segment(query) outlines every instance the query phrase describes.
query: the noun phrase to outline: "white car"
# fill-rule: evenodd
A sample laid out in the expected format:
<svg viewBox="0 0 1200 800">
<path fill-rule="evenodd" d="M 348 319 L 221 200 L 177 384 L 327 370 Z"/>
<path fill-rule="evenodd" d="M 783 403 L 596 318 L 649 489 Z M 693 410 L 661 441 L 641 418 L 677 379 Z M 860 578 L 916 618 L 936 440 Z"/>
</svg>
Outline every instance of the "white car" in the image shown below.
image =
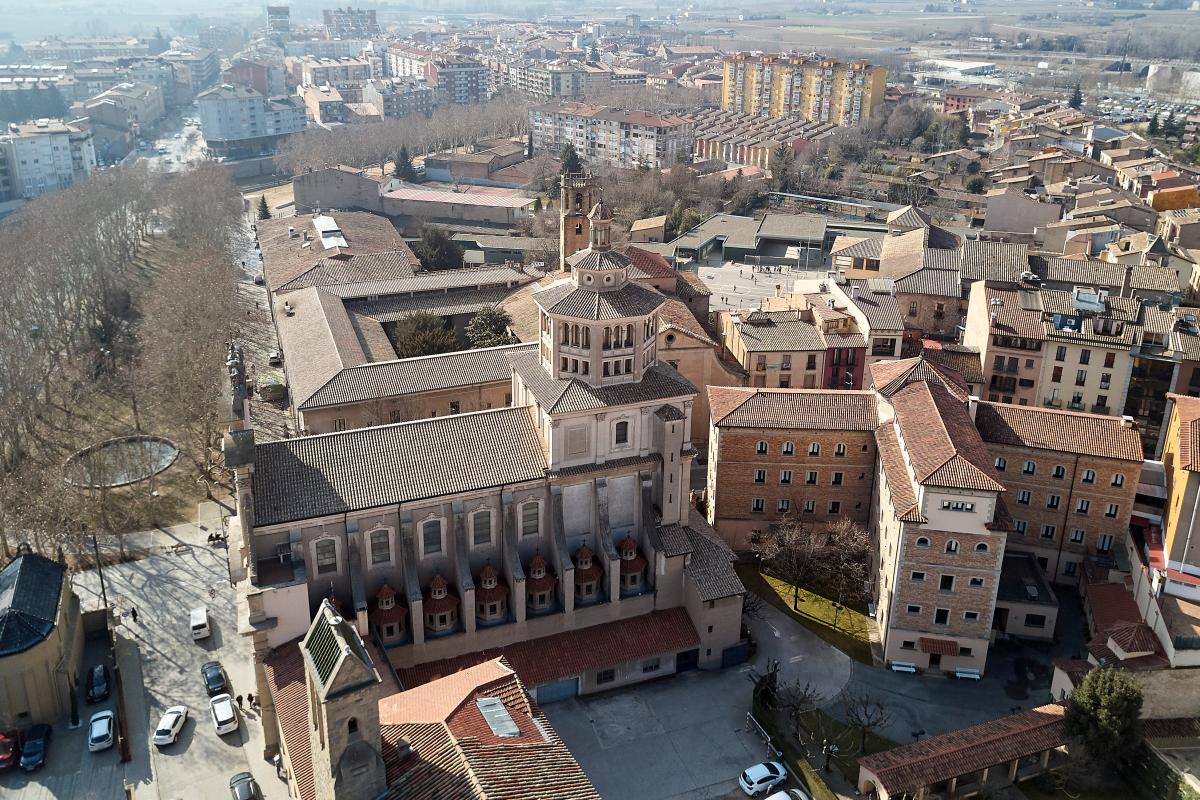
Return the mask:
<svg viewBox="0 0 1200 800">
<path fill-rule="evenodd" d="M 749 796 L 756 796 L 777 786 L 787 780 L 788 774 L 783 764 L 778 762 L 762 762 L 746 769 L 739 777 L 739 786 Z"/>
<path fill-rule="evenodd" d="M 766 800 L 811 800 L 810 796 L 802 790 L 797 788 L 775 793 L 766 798 Z"/>
<path fill-rule="evenodd" d="M 228 693 L 213 696 L 210 700 L 210 711 L 215 729 L 218 735 L 223 735 L 237 730 L 239 726 L 238 716 L 234 708 L 233 699 Z"/>
<path fill-rule="evenodd" d="M 113 711 L 108 710 L 95 713 L 90 719 L 88 745 L 90 751 L 97 752 L 105 750 L 113 746 L 115 738 L 115 715 Z"/>
<path fill-rule="evenodd" d="M 154 744 L 160 747 L 172 744 L 176 742 L 188 717 L 188 709 L 184 706 L 169 707 L 156 726 L 153 740 Z"/>
</svg>

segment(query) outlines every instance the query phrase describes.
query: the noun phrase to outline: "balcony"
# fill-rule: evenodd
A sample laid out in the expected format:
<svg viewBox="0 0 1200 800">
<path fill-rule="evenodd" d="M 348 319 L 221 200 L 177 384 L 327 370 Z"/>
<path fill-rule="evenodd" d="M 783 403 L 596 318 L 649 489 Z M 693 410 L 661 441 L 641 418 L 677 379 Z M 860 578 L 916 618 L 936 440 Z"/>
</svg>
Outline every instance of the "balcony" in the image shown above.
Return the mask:
<svg viewBox="0 0 1200 800">
<path fill-rule="evenodd" d="M 1085 411 L 1087 406 L 1082 402 L 1072 402 L 1068 404 L 1068 409 L 1075 411 Z"/>
<path fill-rule="evenodd" d="M 1059 398 L 1050 396 L 1045 398 L 1044 399 L 1044 406 L 1052 408 L 1062 408 L 1064 402 Z"/>
<path fill-rule="evenodd" d="M 1108 405 L 1093 404 L 1091 407 L 1091 412 L 1096 414 L 1107 415 L 1111 414 L 1111 409 Z"/>
</svg>

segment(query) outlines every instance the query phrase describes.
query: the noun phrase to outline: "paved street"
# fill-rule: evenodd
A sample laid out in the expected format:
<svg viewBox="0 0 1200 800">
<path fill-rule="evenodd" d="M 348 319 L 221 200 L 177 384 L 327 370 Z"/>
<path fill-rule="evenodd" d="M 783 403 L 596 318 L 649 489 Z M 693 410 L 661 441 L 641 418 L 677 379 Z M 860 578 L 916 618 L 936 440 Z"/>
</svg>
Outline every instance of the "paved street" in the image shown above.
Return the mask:
<svg viewBox="0 0 1200 800">
<path fill-rule="evenodd" d="M 665 800 L 684 797 L 702 800 L 739 795 L 735 780 L 744 768 L 765 758 L 767 752 L 761 737 L 747 729 L 746 711 L 749 707 L 752 685 L 745 671 L 737 668 L 718 672 L 691 672 L 625 690 L 549 704 L 543 710 L 605 800 Z"/>
<path fill-rule="evenodd" d="M 774 295 L 777 284 L 783 294 L 793 292 L 816 292 L 820 282 L 825 279 L 825 273 L 820 271 L 803 272 L 786 269 L 773 273 L 757 272 L 749 265 L 726 262 L 722 264 L 700 265 L 696 271 L 713 293 L 709 306 L 713 311 L 733 308 L 757 308 L 763 300 Z"/>
<path fill-rule="evenodd" d="M 235 695 L 253 691 L 253 667 L 249 648 L 237 634 L 233 590 L 229 587 L 225 548 L 209 546 L 204 540 L 208 532 L 195 528 L 190 536 L 179 537 L 187 545 L 177 554 L 173 552 L 104 569 L 109 601 L 121 616 L 117 632 L 131 643 L 128 658 L 122 661 L 131 700 L 128 710 L 131 744 L 136 758 L 148 758 L 150 772 L 141 780 L 128 779 L 135 784 L 153 780 L 152 797 L 209 800 L 228 797 L 228 777 L 247 768 L 255 773 L 269 800 L 286 798 L 286 788 L 274 775 L 274 768 L 262 759 L 262 736 L 258 713 L 245 708 L 240 715 L 240 728 L 234 733 L 217 737 L 208 713 L 207 696 L 198 670 L 203 661 L 218 660 L 225 668 Z M 178 743 L 160 750 L 149 744 L 150 730 L 168 706 L 186 704 L 191 714 Z M 76 575 L 75 588 L 85 609 L 99 606 L 99 579 L 94 570 Z M 192 640 L 187 612 L 198 605 L 208 606 L 212 634 L 207 640 Z M 208 516 L 204 523 L 208 529 L 219 528 L 219 506 L 205 503 Z M 138 670 L 133 648 L 139 653 L 144 693 L 133 699 L 139 684 L 128 676 Z M 136 605 L 140 621 L 134 623 L 129 612 Z"/>
</svg>

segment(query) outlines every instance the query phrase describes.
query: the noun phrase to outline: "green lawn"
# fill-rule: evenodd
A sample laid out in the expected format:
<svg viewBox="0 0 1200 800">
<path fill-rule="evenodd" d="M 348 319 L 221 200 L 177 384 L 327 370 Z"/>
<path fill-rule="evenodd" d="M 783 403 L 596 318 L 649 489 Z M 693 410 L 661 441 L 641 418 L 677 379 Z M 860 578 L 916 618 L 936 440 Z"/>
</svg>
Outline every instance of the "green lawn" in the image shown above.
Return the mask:
<svg viewBox="0 0 1200 800">
<path fill-rule="evenodd" d="M 837 624 L 834 626 L 835 608 L 833 601 L 803 588 L 799 590 L 799 610 L 792 609 L 793 586 L 760 571 L 757 565 L 746 563 L 738 563 L 735 568 L 746 588 L 786 613 L 827 642 L 858 661 L 869 665 L 873 663 L 869 635 L 872 620 L 858 611 L 843 607 L 837 615 Z"/>
<path fill-rule="evenodd" d="M 773 713 L 768 712 L 758 706 L 756 701 L 753 710 L 754 716 L 770 735 L 774 746 L 782 751 L 782 759 L 792 770 L 802 775 L 808 792 L 813 800 L 838 800 L 838 796 L 830 789 L 822 777 L 819 770 L 810 763 L 788 737 L 779 730 Z"/>
</svg>

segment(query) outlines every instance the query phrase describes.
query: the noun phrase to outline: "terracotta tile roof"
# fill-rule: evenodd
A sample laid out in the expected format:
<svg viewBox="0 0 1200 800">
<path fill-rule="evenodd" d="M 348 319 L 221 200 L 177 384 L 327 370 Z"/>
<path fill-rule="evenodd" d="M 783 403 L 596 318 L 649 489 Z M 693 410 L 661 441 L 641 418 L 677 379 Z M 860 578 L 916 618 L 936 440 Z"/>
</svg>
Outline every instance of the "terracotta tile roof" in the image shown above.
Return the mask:
<svg viewBox="0 0 1200 800">
<path fill-rule="evenodd" d="M 966 383 L 978 386 L 984 382 L 980 353 L 978 348 L 943 343 L 935 340 L 923 340 L 920 355 L 928 362 L 946 367 L 957 372 Z"/>
<path fill-rule="evenodd" d="M 640 381 L 596 387 L 576 379 L 559 379 L 551 377 L 542 366 L 539 355 L 535 353 L 521 353 L 510 356 L 512 365 L 542 407 L 551 413 L 601 409 L 614 406 L 678 398 L 691 398 L 699 391 L 668 364 L 661 362 L 648 367 Z"/>
<path fill-rule="evenodd" d="M 918 381 L 927 381 L 941 386 L 962 402 L 966 402 L 970 395 L 968 387 L 960 374 L 954 369 L 932 361 L 922 355 L 913 358 L 874 362 L 868 366 L 869 383 L 879 394 L 889 398 L 905 386 Z"/>
<path fill-rule="evenodd" d="M 1142 616 L 1132 595 L 1123 583 L 1089 583 L 1086 588 L 1085 603 L 1090 613 L 1092 624 L 1098 633 L 1105 633 L 1120 623 L 1138 623 L 1142 621 Z"/>
<path fill-rule="evenodd" d="M 918 642 L 919 648 L 922 653 L 954 656 L 958 656 L 958 644 L 956 640 L 951 640 L 926 637 L 919 637 Z"/>
<path fill-rule="evenodd" d="M 511 381 L 511 366 L 507 355 L 512 352 L 537 351 L 536 343 L 475 349 L 406 359 L 361 364 L 342 370 L 298 406 L 304 410 L 460 387 Z"/>
<path fill-rule="evenodd" d="M 1034 257 L 1033 262 L 1033 271 L 1040 275 L 1046 281 L 1078 285 L 1120 288 L 1125 276 L 1125 266 L 1096 259 L 1085 259 L 1050 257 Z"/>
<path fill-rule="evenodd" d="M 477 412 L 284 440 L 257 445 L 252 486 L 255 503 L 255 525 L 264 526 L 544 478 L 546 463 L 542 442 L 527 408 L 503 408 Z M 486 442 L 493 450 L 491 458 L 479 458 L 479 442 Z"/>
<path fill-rule="evenodd" d="M 963 281 L 992 280 L 1011 282 L 1019 282 L 1021 273 L 1029 269 L 1028 245 L 988 241 L 968 240 L 962 244 L 960 259 L 960 268 Z"/>
<path fill-rule="evenodd" d="M 370 253 L 331 258 L 321 258 L 313 267 L 277 288 L 279 293 L 312 286 L 325 286 L 413 278 L 422 265 L 407 244 L 402 241 L 396 249 L 380 253 Z"/>
<path fill-rule="evenodd" d="M 883 237 L 862 238 L 839 236 L 830 251 L 831 256 L 840 256 L 856 258 L 879 259 L 882 249 Z"/>
<path fill-rule="evenodd" d="M 699 638 L 684 607 L 676 607 L 631 618 L 568 631 L 550 636 L 518 642 L 502 647 L 419 665 L 400 671 L 401 682 L 408 687 L 416 687 L 480 662 L 503 656 L 528 686 L 535 686 L 578 675 L 615 664 L 629 662 L 654 655 L 691 649 L 699 645 Z"/>
<path fill-rule="evenodd" d="M 858 759 L 860 768 L 874 774 L 879 785 L 892 797 L 906 792 L 914 793 L 925 787 L 958 776 L 965 776 L 991 766 L 1000 765 L 1061 746 L 1067 742 L 1064 705 L 1051 704 L 916 742 Z"/>
<path fill-rule="evenodd" d="M 554 800 L 598 800 L 599 795 L 504 658 L 498 658 L 380 701 L 381 737 L 391 799 L 436 797 L 440 800 L 523 800 L 529 796 Z M 512 735 L 499 736 L 482 712 L 480 702 L 498 704 L 514 727 Z"/>
<path fill-rule="evenodd" d="M 1040 311 L 1026 308 L 1022 301 L 1022 291 L 1002 288 L 986 285 L 984 292 L 984 297 L 988 304 L 989 314 L 995 315 L 995 319 L 990 323 L 990 329 L 994 332 L 1035 340 L 1045 340 L 1046 336 Z"/>
<path fill-rule="evenodd" d="M 895 288 L 898 293 L 916 294 L 959 299 L 961 295 L 961 278 L 957 266 L 957 251 L 929 251 L 933 253 L 953 253 L 954 267 L 949 269 L 927 266 L 896 280 Z"/>
<path fill-rule="evenodd" d="M 538 306 L 549 313 L 572 318 L 596 321 L 652 315 L 662 304 L 665 297 L 653 289 L 638 283 L 628 283 L 621 288 L 609 291 L 602 291 L 576 286 L 573 280 L 567 279 L 536 292 L 533 297 Z"/>
<path fill-rule="evenodd" d="M 716 345 L 690 308 L 683 302 L 674 298 L 668 297 L 658 311 L 658 319 L 662 327 L 673 328 L 686 333 L 690 336 L 704 343 Z"/>
<path fill-rule="evenodd" d="M 292 775 L 301 800 L 313 800 L 316 794 L 311 759 L 311 746 L 308 727 L 309 723 L 308 693 L 305 678 L 303 658 L 300 648 L 300 639 L 282 645 L 263 661 L 265 675 L 286 751 L 291 765 Z"/>
<path fill-rule="evenodd" d="M 1171 393 L 1167 395 L 1174 403 L 1175 412 L 1179 417 L 1179 463 L 1185 469 L 1191 471 L 1200 471 L 1200 398 L 1193 398 L 1188 396 Z"/>
<path fill-rule="evenodd" d="M 814 325 L 801 319 L 797 311 L 754 311 L 740 315 L 740 322 L 733 325 L 736 335 L 740 337 L 746 350 L 751 353 L 764 352 L 788 352 L 825 350 L 826 346 L 819 329 Z"/>
<path fill-rule="evenodd" d="M 334 255 L 381 253 L 405 248 L 404 240 L 388 218 L 367 212 L 335 212 L 331 215 L 341 231 L 348 247 L 322 249 L 319 232 L 313 227 L 311 217 L 302 216 L 256 221 L 256 226 L 264 264 L 264 276 L 267 287 L 280 287 L 311 269 L 321 260 Z M 307 231 L 315 235 L 305 248 L 303 235 Z M 294 237 L 289 236 L 288 227 L 293 227 L 298 235 Z"/>
<path fill-rule="evenodd" d="M 874 392 L 855 390 L 758 389 L 754 388 L 708 386 L 713 422 L 720 427 L 871 431 L 878 425 Z"/>
<path fill-rule="evenodd" d="M 1159 641 L 1151 628 L 1143 622 L 1123 622 L 1113 625 L 1107 632 L 1108 637 L 1119 647 L 1127 653 L 1154 653 L 1159 650 Z"/>
<path fill-rule="evenodd" d="M 1122 426 L 1122 418 L 1078 412 L 980 401 L 976 410 L 975 424 L 985 442 L 1102 457 L 1141 463 L 1144 457 L 1140 437 L 1136 428 Z"/>
<path fill-rule="evenodd" d="M 866 316 L 872 335 L 881 331 L 902 331 L 905 327 L 898 302 L 891 289 L 884 291 L 874 290 L 872 286 L 873 280 L 847 280 L 847 295 L 856 286 L 859 290 L 857 297 L 851 297 L 850 301 Z"/>
<path fill-rule="evenodd" d="M 713 291 L 705 284 L 698 274 L 688 271 L 680 270 L 677 275 L 676 292 L 679 296 L 685 299 L 701 296 L 711 296 Z"/>
<path fill-rule="evenodd" d="M 902 521 L 923 523 L 928 520 L 921 514 L 911 477 L 906 466 L 894 424 L 888 423 L 876 429 L 876 440 L 877 448 L 890 493 L 891 501 L 896 517 Z"/>
<path fill-rule="evenodd" d="M 891 397 L 901 435 L 918 482 L 934 486 L 1004 492 L 1005 488 L 994 472 L 992 458 L 975 427 L 965 406 L 940 385 L 922 381 L 906 386 Z"/>
<path fill-rule="evenodd" d="M 678 273 L 669 264 L 663 256 L 640 247 L 635 244 L 624 243 L 613 246 L 615 251 L 623 254 L 629 259 L 631 267 L 630 278 L 636 280 L 675 279 Z"/>
</svg>

